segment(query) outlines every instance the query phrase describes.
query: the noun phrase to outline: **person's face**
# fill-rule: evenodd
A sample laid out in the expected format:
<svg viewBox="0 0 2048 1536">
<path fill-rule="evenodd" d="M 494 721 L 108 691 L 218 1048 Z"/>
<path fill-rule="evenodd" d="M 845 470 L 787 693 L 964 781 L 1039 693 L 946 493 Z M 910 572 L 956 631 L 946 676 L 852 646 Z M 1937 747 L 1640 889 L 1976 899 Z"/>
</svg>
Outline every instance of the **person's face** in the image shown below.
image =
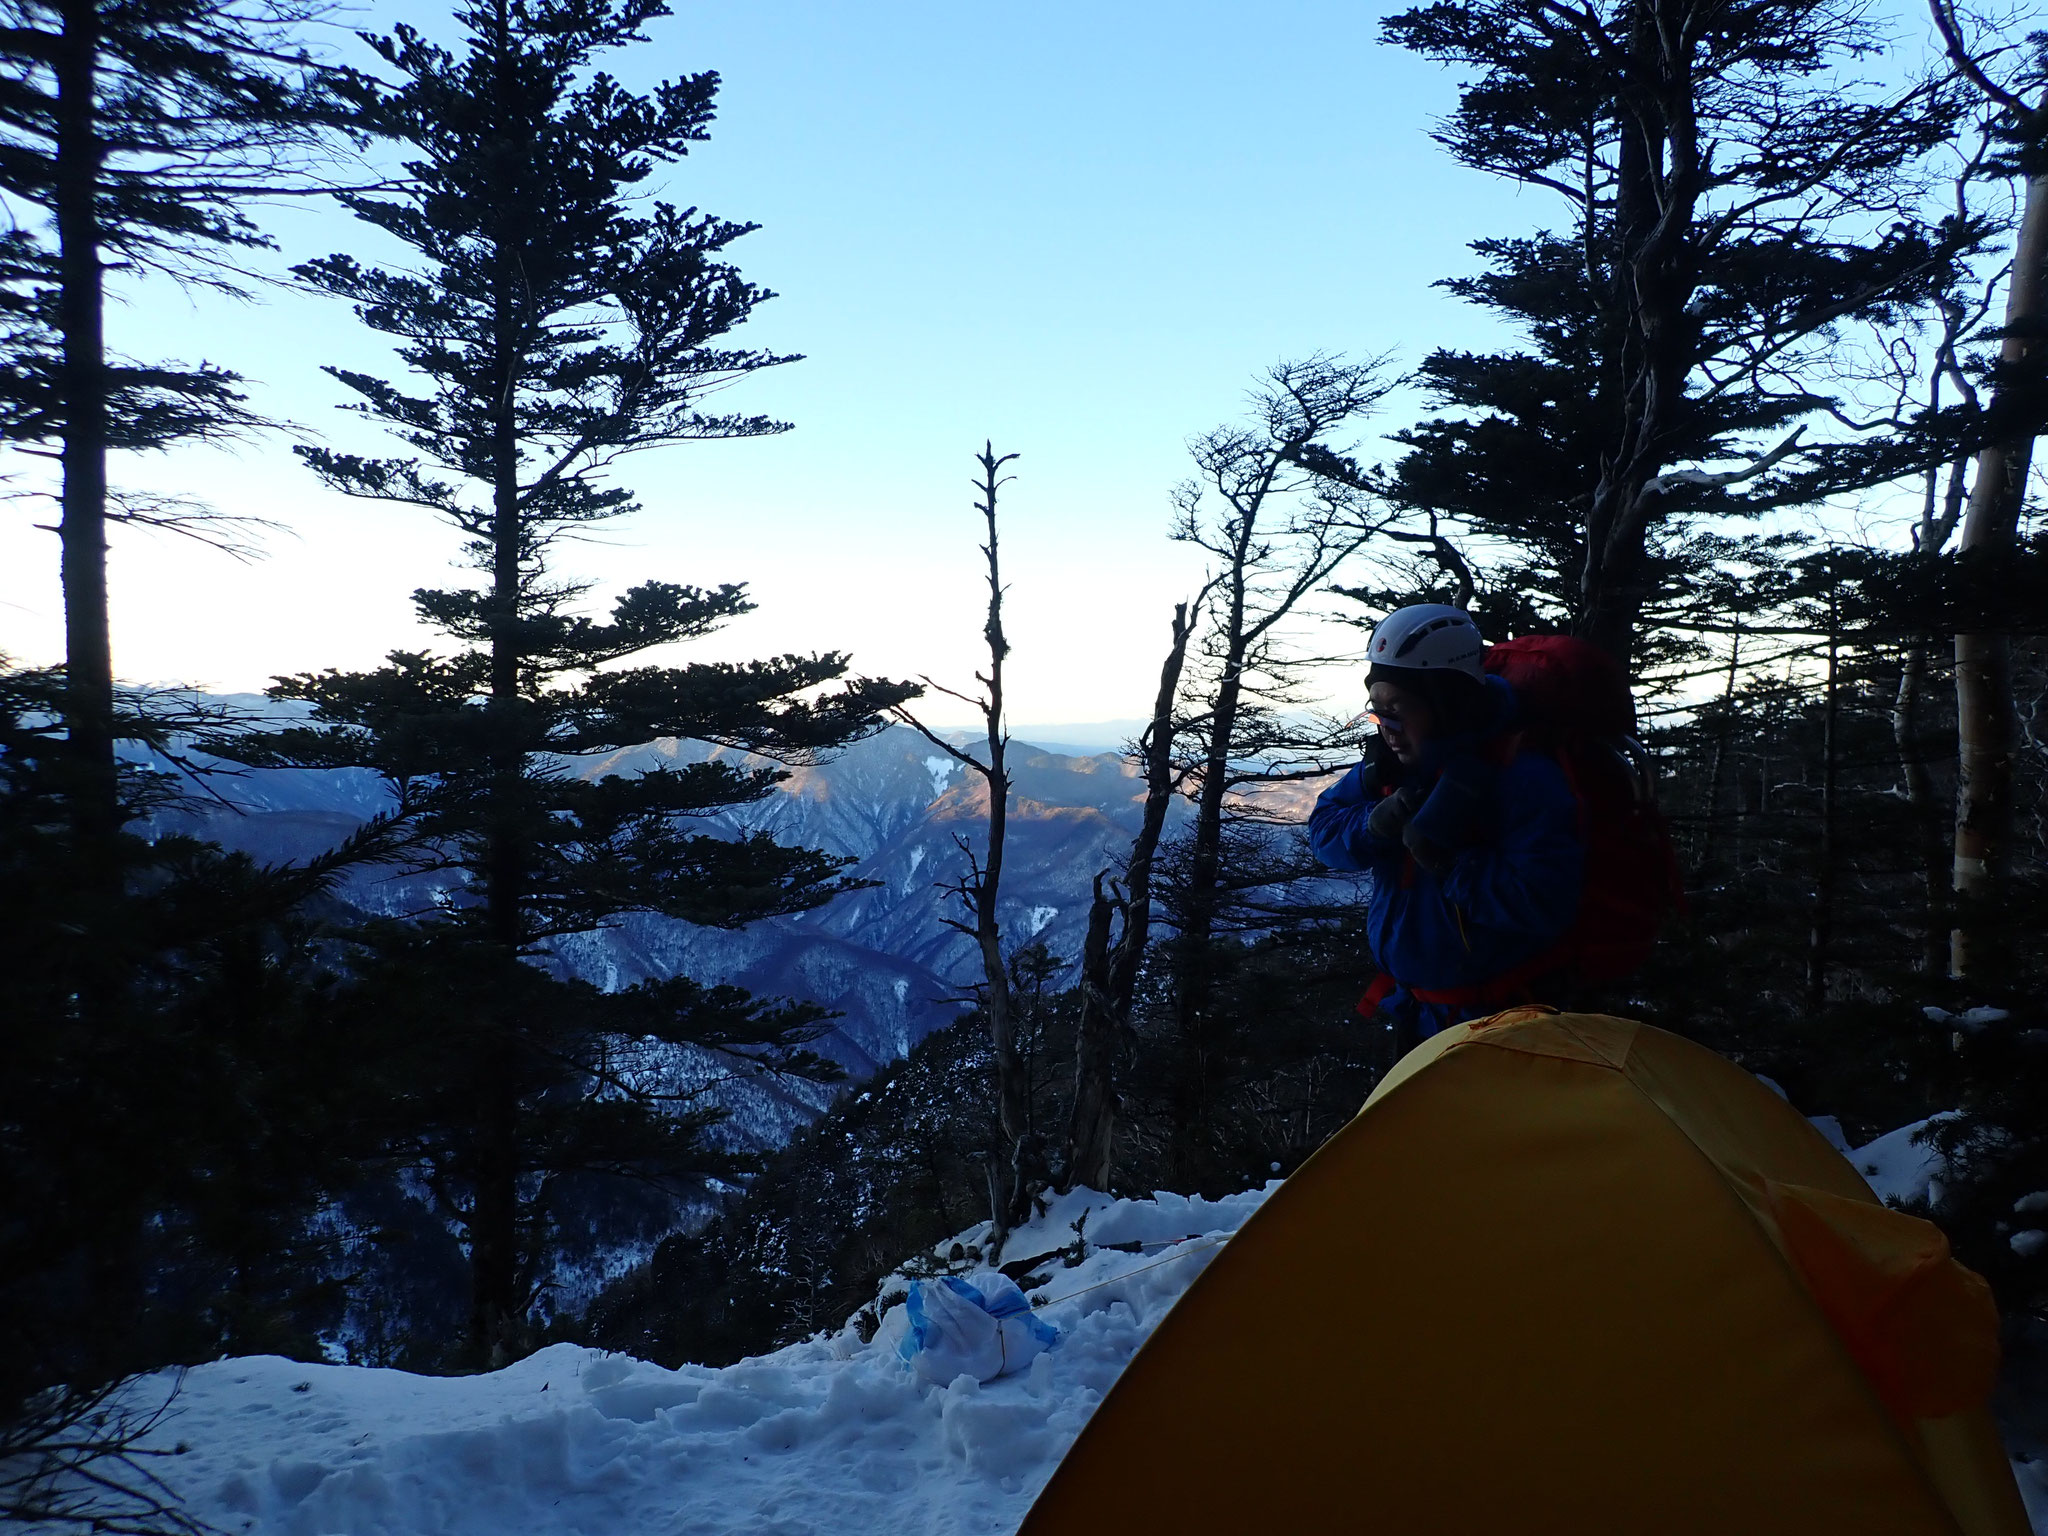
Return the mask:
<svg viewBox="0 0 2048 1536">
<path fill-rule="evenodd" d="M 1378 721 L 1382 737 L 1398 761 L 1407 766 L 1417 761 L 1421 744 L 1429 738 L 1435 722 L 1428 705 L 1420 696 L 1393 683 L 1382 680 L 1372 684 L 1369 689 L 1369 700 L 1372 712 Z"/>
</svg>

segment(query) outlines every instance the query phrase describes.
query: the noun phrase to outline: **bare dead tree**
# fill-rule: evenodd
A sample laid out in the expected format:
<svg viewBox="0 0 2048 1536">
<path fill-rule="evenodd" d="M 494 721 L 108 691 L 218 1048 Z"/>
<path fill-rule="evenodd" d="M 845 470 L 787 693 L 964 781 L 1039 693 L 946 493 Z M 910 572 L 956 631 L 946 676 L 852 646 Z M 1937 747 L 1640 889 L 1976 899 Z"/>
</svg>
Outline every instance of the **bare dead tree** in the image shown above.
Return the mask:
<svg viewBox="0 0 2048 1536">
<path fill-rule="evenodd" d="M 1272 368 L 1254 394 L 1251 424 L 1215 429 L 1190 445 L 1199 473 L 1177 491 L 1175 537 L 1209 556 L 1213 579 L 1198 613 L 1199 642 L 1183 727 L 1190 746 L 1179 767 L 1194 796 L 1194 818 L 1174 892 L 1173 1022 L 1183 1081 L 1175 1134 L 1198 1139 L 1210 1095 L 1206 1032 L 1213 993 L 1213 946 L 1228 884 L 1224 867 L 1227 822 L 1246 787 L 1325 773 L 1354 744 L 1339 731 L 1301 730 L 1284 713 L 1304 702 L 1303 683 L 1324 659 L 1298 653 L 1288 632 L 1311 595 L 1326 590 L 1340 566 L 1395 520 L 1364 487 L 1353 463 L 1327 439 L 1373 409 L 1391 387 L 1382 359 L 1353 363 L 1322 355 Z"/>
<path fill-rule="evenodd" d="M 983 692 L 971 696 L 924 678 L 926 688 L 972 706 L 982 719 L 985 759 L 943 738 L 904 706 L 892 712 L 938 748 L 981 778 L 989 798 L 985 842 L 979 855 L 964 836 L 955 839 L 968 862 L 967 873 L 948 887 L 966 909 L 966 919 L 946 918 L 947 924 L 974 940 L 981 961 L 982 981 L 974 991 L 987 1019 L 994 1063 L 1000 1149 L 990 1170 L 992 1235 L 987 1249 L 992 1260 L 1000 1254 L 1010 1231 L 1028 1216 L 1032 1196 L 1043 1183 L 1043 1160 L 1032 1121 L 1026 1069 L 1016 1039 L 1016 1011 L 1003 948 L 999 909 L 1011 784 L 1005 761 L 1009 742 L 1005 715 L 1004 670 L 1010 647 L 1004 629 L 997 507 L 999 490 L 1013 478 L 1001 472 L 1018 454 L 995 455 L 990 441 L 976 458 L 981 470 L 975 507 L 984 520 L 987 605 L 983 634 L 989 657 L 988 671 L 974 674 Z"/>
<path fill-rule="evenodd" d="M 183 1452 L 183 1445 L 163 1446 L 155 1436 L 175 1400 L 176 1388 L 151 1407 L 136 1399 L 134 1383 L 117 1382 L 91 1387 L 58 1387 L 36 1394 L 0 1418 L 0 1523 L 83 1530 L 117 1536 L 202 1536 L 213 1529 L 186 1512 L 176 1491 L 156 1472 L 156 1465 Z"/>
<path fill-rule="evenodd" d="M 1929 0 L 1933 18 L 1955 71 L 1983 97 L 2010 152 L 1996 168 L 2023 182 L 2022 209 L 2007 285 L 2004 324 L 1986 412 L 1988 437 L 1978 451 L 1958 546 L 1960 553 L 1996 556 L 2014 547 L 2036 435 L 2044 428 L 2040 403 L 2048 386 L 2048 128 L 2048 81 L 1996 79 L 1998 49 L 1971 40 L 1954 0 Z M 1949 973 L 1959 979 L 1970 975 L 1975 961 L 1971 914 L 1994 905 L 2009 873 L 2014 825 L 2014 759 L 2017 735 L 2009 638 L 2001 634 L 1962 632 L 1955 639 L 1959 761 L 1953 867 L 1957 920 L 1950 942 Z"/>
<path fill-rule="evenodd" d="M 1175 605 L 1169 650 L 1163 663 L 1151 719 L 1133 748 L 1144 769 L 1146 796 L 1140 828 L 1132 843 L 1120 887 L 1103 872 L 1095 877 L 1081 965 L 1081 1003 L 1077 1032 L 1074 1100 L 1058 1181 L 1062 1191 L 1080 1185 L 1106 1191 L 1112 1178 L 1116 1108 L 1115 1065 L 1120 1044 L 1127 1038 L 1137 981 L 1149 941 L 1154 861 L 1170 807 L 1181 781 L 1175 765 L 1176 705 L 1193 625 L 1190 603 Z M 1206 587 L 1193 606 L 1198 607 L 1209 591 Z"/>
</svg>

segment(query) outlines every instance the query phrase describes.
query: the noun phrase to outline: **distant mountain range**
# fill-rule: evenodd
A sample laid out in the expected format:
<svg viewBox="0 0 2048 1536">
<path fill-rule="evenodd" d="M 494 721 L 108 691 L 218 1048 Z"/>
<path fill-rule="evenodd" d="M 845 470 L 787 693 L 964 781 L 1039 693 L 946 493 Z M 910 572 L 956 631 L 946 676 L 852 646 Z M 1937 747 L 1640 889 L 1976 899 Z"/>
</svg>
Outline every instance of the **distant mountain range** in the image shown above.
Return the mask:
<svg viewBox="0 0 2048 1536">
<path fill-rule="evenodd" d="M 649 915 L 631 916 L 613 928 L 560 940 L 554 947 L 565 969 L 608 988 L 675 973 L 816 1002 L 842 1014 L 819 1047 L 859 1079 L 904 1054 L 924 1035 L 959 1016 L 964 985 L 979 967 L 971 941 L 943 922 L 959 908 L 943 887 L 966 872 L 959 839 L 981 848 L 987 807 L 983 781 L 910 729 L 899 725 L 854 745 L 821 766 L 793 769 L 766 799 L 710 820 L 732 832 L 764 830 L 783 841 L 853 858 L 857 877 L 874 883 L 809 913 L 726 933 Z M 1009 759 L 1014 788 L 1001 917 L 1012 943 L 1037 938 L 1062 957 L 1079 954 L 1093 877 L 1124 855 L 1142 814 L 1143 787 L 1134 765 L 1115 752 L 1075 755 L 1014 742 Z M 363 771 L 242 770 L 211 785 L 231 806 L 181 814 L 169 822 L 270 862 L 297 859 L 334 844 L 387 803 L 382 781 Z M 777 1146 L 827 1102 L 829 1089 L 758 1079 L 721 1086 L 736 1142 Z M 572 771 L 594 777 L 715 758 L 763 761 L 698 743 L 665 740 L 617 753 L 572 761 Z M 393 913 L 424 909 L 448 876 L 391 875 L 374 869 L 356 877 L 345 894 L 364 909 Z M 721 1073 L 721 1061 L 684 1059 L 672 1067 L 685 1075 Z"/>
</svg>

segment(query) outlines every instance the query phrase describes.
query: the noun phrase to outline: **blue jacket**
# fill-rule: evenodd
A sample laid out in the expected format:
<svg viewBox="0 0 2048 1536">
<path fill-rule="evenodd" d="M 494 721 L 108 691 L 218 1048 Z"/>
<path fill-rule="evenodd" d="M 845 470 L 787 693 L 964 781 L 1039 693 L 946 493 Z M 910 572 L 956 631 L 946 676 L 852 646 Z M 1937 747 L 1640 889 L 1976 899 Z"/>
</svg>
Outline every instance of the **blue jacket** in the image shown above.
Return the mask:
<svg viewBox="0 0 2048 1536">
<path fill-rule="evenodd" d="M 1411 823 L 1456 853 L 1451 869 L 1441 878 L 1416 864 L 1400 842 L 1377 838 L 1366 825 L 1378 796 L 1368 794 L 1368 766 L 1362 763 L 1320 796 L 1307 824 L 1311 846 L 1318 859 L 1332 869 L 1363 872 L 1368 887 L 1367 936 L 1375 963 L 1400 989 L 1382 1002 L 1382 1011 L 1412 1012 L 1428 1033 L 1458 1020 L 1497 1011 L 1491 1006 L 1423 1005 L 1407 989 L 1462 989 L 1490 982 L 1532 959 L 1563 936 L 1578 915 L 1585 856 L 1577 801 L 1561 767 L 1548 754 L 1525 748 L 1500 767 L 1479 769 L 1491 782 L 1486 806 L 1475 822 L 1446 814 L 1454 798 L 1431 794 Z M 1513 721 L 1512 694 L 1507 694 L 1497 729 Z"/>
</svg>

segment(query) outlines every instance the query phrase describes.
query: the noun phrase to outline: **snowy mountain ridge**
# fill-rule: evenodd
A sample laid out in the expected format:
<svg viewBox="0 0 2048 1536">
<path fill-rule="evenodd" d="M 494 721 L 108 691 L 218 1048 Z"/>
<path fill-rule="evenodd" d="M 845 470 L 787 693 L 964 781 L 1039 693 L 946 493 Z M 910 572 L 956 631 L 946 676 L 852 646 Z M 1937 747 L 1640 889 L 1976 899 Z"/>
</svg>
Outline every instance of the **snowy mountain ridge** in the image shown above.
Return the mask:
<svg viewBox="0 0 2048 1536">
<path fill-rule="evenodd" d="M 858 1079 L 906 1053 L 917 1040 L 953 1019 L 978 961 L 971 943 L 943 920 L 958 909 L 945 887 L 966 872 L 961 838 L 978 849 L 987 808 L 985 783 L 908 727 L 895 726 L 813 766 L 793 767 L 763 800 L 705 819 L 710 830 L 735 835 L 756 831 L 853 859 L 852 875 L 871 884 L 812 912 L 722 932 L 643 913 L 552 945 L 565 969 L 607 988 L 677 974 L 820 1003 L 843 1014 L 818 1047 Z M 1144 791 L 1135 766 L 1115 753 L 1075 756 L 1013 742 L 1009 764 L 1015 787 L 1002 916 L 1012 943 L 1034 938 L 1064 958 L 1079 953 L 1093 876 L 1115 866 L 1138 827 Z M 161 827 L 192 831 L 267 861 L 298 859 L 332 846 L 389 802 L 383 783 L 364 770 L 318 771 L 228 768 L 208 785 L 227 805 L 200 806 L 160 820 Z M 830 1090 L 754 1078 L 719 1089 L 733 1114 L 727 1130 L 744 1146 L 776 1147 L 829 1100 Z M 592 778 L 718 758 L 760 768 L 777 765 L 729 749 L 671 739 L 564 762 L 567 770 Z M 369 870 L 351 880 L 346 897 L 367 910 L 393 914 L 425 909 L 449 879 Z M 721 1070 L 710 1060 L 678 1063 L 683 1072 Z"/>
</svg>

